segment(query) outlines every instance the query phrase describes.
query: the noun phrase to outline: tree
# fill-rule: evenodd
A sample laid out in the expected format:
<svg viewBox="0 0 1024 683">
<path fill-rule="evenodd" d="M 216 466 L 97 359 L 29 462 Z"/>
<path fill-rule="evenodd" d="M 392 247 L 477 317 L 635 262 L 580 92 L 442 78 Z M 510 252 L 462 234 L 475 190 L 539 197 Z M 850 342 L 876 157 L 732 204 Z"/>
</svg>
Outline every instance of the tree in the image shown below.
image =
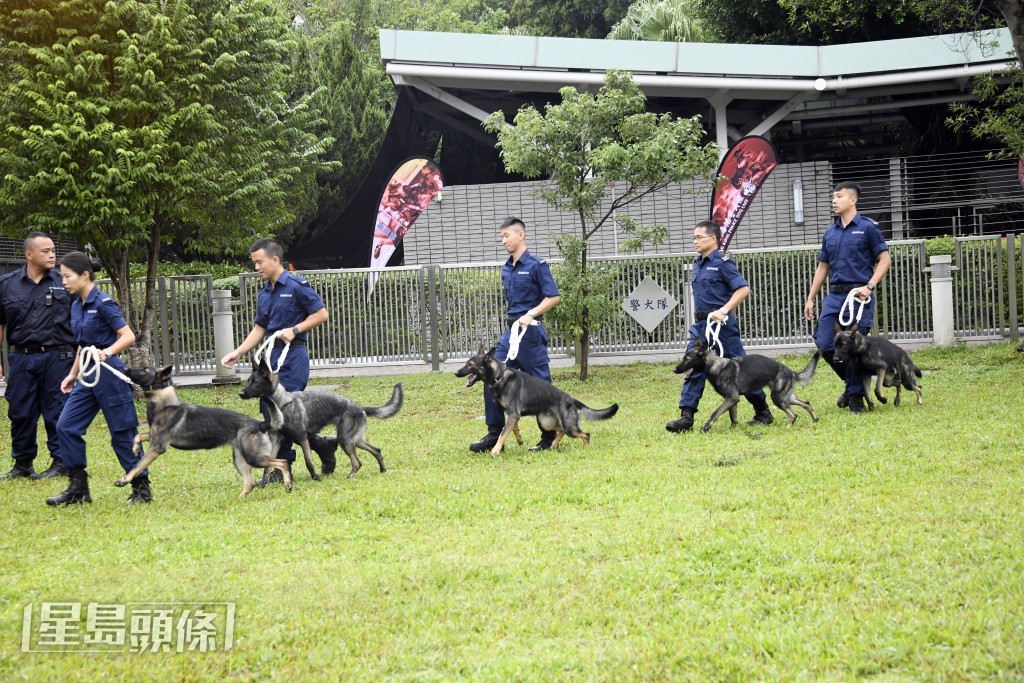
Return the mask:
<svg viewBox="0 0 1024 683">
<path fill-rule="evenodd" d="M 554 310 L 580 344 L 580 379 L 587 379 L 590 333 L 599 329 L 604 320 L 587 302 L 587 297 L 608 291 L 591 277 L 587 257 L 587 241 L 613 220 L 634 236 L 626 246 L 633 249 L 646 241 L 660 243 L 667 233 L 663 226 L 639 226 L 622 209 L 667 185 L 714 173 L 718 160 L 718 148 L 712 144 L 702 144 L 704 133 L 698 117 L 679 119 L 646 112 L 646 98 L 627 72 L 609 71 L 597 95 L 566 87 L 560 91 L 561 104 L 548 104 L 543 114 L 532 106 L 521 108 L 514 118 L 514 126 L 507 126 L 502 112 L 494 112 L 484 123 L 484 128 L 497 134 L 499 150 L 507 170 L 531 177 L 550 176 L 550 183 L 537 191 L 537 196 L 557 209 L 575 213 L 578 221 L 576 234 L 563 235 L 560 249 L 568 267 L 578 275 L 579 284 L 563 295 L 563 302 Z M 607 203 L 605 194 L 611 182 L 616 182 L 616 197 Z"/>
<path fill-rule="evenodd" d="M 698 14 L 693 0 L 637 0 L 629 9 L 625 17 L 614 26 L 607 38 L 619 40 L 638 40 L 672 42 L 716 42 L 716 37 L 708 25 Z"/>
<path fill-rule="evenodd" d="M 265 0 L 167 0 L 163 2 L 86 0 L 0 0 L 0 62 L 10 67 L 0 91 L 0 206 L 8 216 L 7 229 L 31 227 L 71 237 L 91 246 L 113 280 L 116 297 L 127 304 L 129 320 L 139 320 L 133 361 L 146 363 L 152 331 L 159 246 L 171 228 L 188 232 L 190 250 L 206 253 L 241 253 L 251 240 L 293 220 L 298 212 L 313 210 L 318 159 L 331 140 L 315 138 L 308 96 L 289 99 L 281 88 L 290 49 L 287 21 Z M 129 263 L 143 259 L 148 263 L 144 301 L 140 312 L 129 291 Z"/>
<path fill-rule="evenodd" d="M 564 0 L 560 2 L 552 2 L 548 0 L 513 0 L 509 13 L 510 24 L 528 35 L 586 38 L 604 38 L 614 25 L 625 16 L 630 4 L 630 0 Z"/>
</svg>

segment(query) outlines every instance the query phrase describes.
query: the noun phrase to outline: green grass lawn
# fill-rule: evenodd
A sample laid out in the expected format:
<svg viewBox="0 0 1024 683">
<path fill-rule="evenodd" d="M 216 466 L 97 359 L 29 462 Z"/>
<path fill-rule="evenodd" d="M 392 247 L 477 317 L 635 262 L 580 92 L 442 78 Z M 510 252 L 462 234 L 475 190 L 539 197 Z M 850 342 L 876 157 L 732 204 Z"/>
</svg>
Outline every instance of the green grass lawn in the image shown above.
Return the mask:
<svg viewBox="0 0 1024 683">
<path fill-rule="evenodd" d="M 101 418 L 89 432 L 92 505 L 52 510 L 43 501 L 64 488 L 66 480 L 0 482 L 4 529 L 0 542 L 0 681 L 185 680 L 789 680 L 793 679 L 980 680 L 1024 678 L 1023 357 L 1008 343 L 918 352 L 925 406 L 905 392 L 903 405 L 856 417 L 834 407 L 841 385 L 826 366 L 799 395 L 812 401 L 822 420 L 814 425 L 804 410 L 789 430 L 777 410 L 774 426 L 730 428 L 725 416 L 710 433 L 669 434 L 663 424 L 677 415 L 679 380 L 668 363 L 593 368 L 585 385 L 569 369 L 556 371 L 555 383 L 595 408 L 620 402 L 621 412 L 608 422 L 590 423 L 591 447 L 567 438 L 559 452 L 532 453 L 515 445 L 499 457 L 469 454 L 466 444 L 483 434 L 481 391 L 448 374 L 329 380 L 355 401 L 379 406 L 397 379 L 404 382 L 406 405 L 396 419 L 370 422 L 370 440 L 382 448 L 389 471 L 382 476 L 368 453 L 359 476 L 347 480 L 344 454 L 337 475 L 316 484 L 299 465 L 292 494 L 277 485 L 238 499 L 241 485 L 227 448 L 204 452 L 169 451 L 150 468 L 156 500 L 151 506 L 126 506 L 128 491 L 111 485 L 121 473 Z M 233 648 L 204 653 L 22 653 L 23 611 L 46 602 L 94 603 L 231 602 L 235 608 Z M 183 399 L 255 414 L 256 405 L 236 399 L 237 387 L 181 389 Z M 531 419 L 522 423 L 527 446 L 538 440 L 537 426 Z M 698 420 L 720 401 L 709 386 Z M 7 451 L 9 422 L 2 420 L 0 442 Z M 803 357 L 783 359 L 792 367 L 803 367 Z M 741 420 L 753 414 L 744 402 Z"/>
</svg>

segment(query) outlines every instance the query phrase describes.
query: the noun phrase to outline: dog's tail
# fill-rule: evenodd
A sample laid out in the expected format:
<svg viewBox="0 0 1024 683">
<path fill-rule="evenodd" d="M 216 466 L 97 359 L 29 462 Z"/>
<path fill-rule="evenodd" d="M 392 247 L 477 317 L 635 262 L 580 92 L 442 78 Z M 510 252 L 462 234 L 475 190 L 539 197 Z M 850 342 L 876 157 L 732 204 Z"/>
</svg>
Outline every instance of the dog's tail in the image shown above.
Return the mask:
<svg viewBox="0 0 1024 683">
<path fill-rule="evenodd" d="M 801 385 L 807 385 L 812 379 L 816 369 L 816 366 L 821 356 L 820 350 L 815 352 L 808 364 L 801 372 L 796 375 L 797 382 Z"/>
<path fill-rule="evenodd" d="M 385 405 L 378 407 L 367 407 L 363 409 L 367 416 L 374 417 L 381 419 L 387 419 L 397 414 L 402 406 L 403 402 L 403 394 L 401 382 L 394 386 L 393 394 L 391 400 Z"/>
<path fill-rule="evenodd" d="M 587 406 L 578 400 L 573 399 L 575 405 L 585 419 L 593 421 L 604 420 L 611 418 L 617 413 L 619 407 L 618 404 L 613 404 L 607 408 L 603 409 L 593 409 Z"/>
</svg>

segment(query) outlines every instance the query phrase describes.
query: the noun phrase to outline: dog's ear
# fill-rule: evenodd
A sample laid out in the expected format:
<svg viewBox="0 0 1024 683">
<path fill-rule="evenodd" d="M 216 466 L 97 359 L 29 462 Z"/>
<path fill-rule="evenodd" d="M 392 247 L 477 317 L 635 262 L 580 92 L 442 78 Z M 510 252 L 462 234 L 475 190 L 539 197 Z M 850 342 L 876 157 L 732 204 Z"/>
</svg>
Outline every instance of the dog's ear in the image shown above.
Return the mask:
<svg viewBox="0 0 1024 683">
<path fill-rule="evenodd" d="M 156 371 L 156 375 L 157 381 L 163 381 L 170 378 L 173 373 L 173 365 L 166 365 Z"/>
<path fill-rule="evenodd" d="M 699 336 L 695 337 L 694 344 L 694 349 L 700 351 L 701 351 L 707 348 L 707 343 L 705 339 Z"/>
<path fill-rule="evenodd" d="M 486 357 L 489 359 L 495 358 L 494 357 L 497 350 L 497 346 L 495 346 L 486 352 Z"/>
<path fill-rule="evenodd" d="M 480 345 L 480 346 L 477 353 L 478 356 L 483 356 L 487 355 L 487 349 L 482 345 Z"/>
<path fill-rule="evenodd" d="M 850 328 L 849 333 L 853 334 L 857 332 L 859 328 L 859 322 L 857 322 Z"/>
<path fill-rule="evenodd" d="M 838 333 L 842 331 L 842 329 L 838 323 L 834 321 L 834 330 L 837 334 Z"/>
<path fill-rule="evenodd" d="M 257 369 L 260 375 L 267 376 L 271 376 L 271 370 L 268 362 L 267 361 L 267 354 L 265 354 L 260 357 L 258 364 Z"/>
</svg>

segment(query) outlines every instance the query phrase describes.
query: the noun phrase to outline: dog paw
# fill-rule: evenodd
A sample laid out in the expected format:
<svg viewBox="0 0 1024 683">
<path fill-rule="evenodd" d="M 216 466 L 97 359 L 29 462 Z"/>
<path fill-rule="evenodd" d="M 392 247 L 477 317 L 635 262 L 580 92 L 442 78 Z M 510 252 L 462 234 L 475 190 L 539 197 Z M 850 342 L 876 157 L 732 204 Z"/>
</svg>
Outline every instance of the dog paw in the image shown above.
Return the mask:
<svg viewBox="0 0 1024 683">
<path fill-rule="evenodd" d="M 711 425 L 704 425 L 701 429 L 702 433 L 706 433 L 711 430 Z"/>
<path fill-rule="evenodd" d="M 889 401 L 888 400 L 887 398 L 883 396 L 877 396 L 877 400 L 878 399 L 880 403 L 885 404 Z M 894 405 L 898 405 L 898 398 L 894 404 Z"/>
<path fill-rule="evenodd" d="M 313 480 L 318 482 L 322 480 L 322 476 L 318 474 L 314 473 L 311 473 L 311 477 Z"/>
<path fill-rule="evenodd" d="M 114 485 L 117 487 L 123 487 L 129 484 L 130 483 L 129 481 L 122 478 L 120 479 L 115 480 Z"/>
</svg>

